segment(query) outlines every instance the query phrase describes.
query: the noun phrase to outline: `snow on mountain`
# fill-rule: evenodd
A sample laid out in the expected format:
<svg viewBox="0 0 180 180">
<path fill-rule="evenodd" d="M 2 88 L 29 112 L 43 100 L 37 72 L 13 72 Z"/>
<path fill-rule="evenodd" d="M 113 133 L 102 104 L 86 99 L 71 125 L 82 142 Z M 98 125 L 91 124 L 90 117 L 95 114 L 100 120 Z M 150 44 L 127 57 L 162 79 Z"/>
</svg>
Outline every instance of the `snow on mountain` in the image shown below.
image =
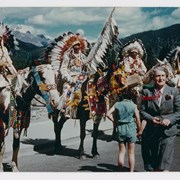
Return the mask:
<svg viewBox="0 0 180 180">
<path fill-rule="evenodd" d="M 29 31 L 28 31 L 25 29 L 21 27 L 18 27 L 18 26 L 14 28 L 12 32 L 12 33 L 16 38 L 17 39 L 23 42 L 30 43 L 39 47 L 45 46 L 49 44 L 52 40 L 49 40 L 51 39 L 45 37 L 43 34 L 39 35 L 34 35 Z"/>
</svg>

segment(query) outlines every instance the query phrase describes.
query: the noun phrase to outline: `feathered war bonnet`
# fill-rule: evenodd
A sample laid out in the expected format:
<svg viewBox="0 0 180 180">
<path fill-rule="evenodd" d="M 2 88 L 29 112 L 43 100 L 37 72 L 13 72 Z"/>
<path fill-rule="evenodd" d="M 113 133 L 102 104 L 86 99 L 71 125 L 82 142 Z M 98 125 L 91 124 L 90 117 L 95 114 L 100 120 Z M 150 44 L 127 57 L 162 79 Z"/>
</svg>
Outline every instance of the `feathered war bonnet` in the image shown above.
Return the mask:
<svg viewBox="0 0 180 180">
<path fill-rule="evenodd" d="M 84 52 L 88 49 L 88 45 L 87 40 L 78 33 L 74 35 L 72 33 L 71 35 L 67 37 L 66 35 L 64 45 L 62 48 L 62 57 L 64 53 L 69 50 L 73 48 L 74 46 L 79 44 L 80 46 L 81 52 L 86 53 Z"/>
<path fill-rule="evenodd" d="M 78 44 L 80 45 L 80 48 L 83 53 L 88 49 L 88 43 L 86 39 L 80 34 L 79 33 L 73 34 L 73 33 L 69 31 L 70 32 L 64 33 L 65 34 L 58 36 L 60 37 L 55 38 L 54 42 L 51 47 L 48 53 L 48 55 L 51 59 L 51 61 L 56 61 L 58 58 L 60 61 L 62 60 L 65 53 L 71 51 L 72 47 Z"/>
<path fill-rule="evenodd" d="M 143 44 L 141 40 L 137 39 L 132 40 L 134 41 L 129 41 L 128 43 L 124 45 L 121 51 L 122 58 L 123 57 L 125 57 L 130 55 L 130 53 L 135 52 L 138 54 L 141 59 L 147 58 L 146 57 L 146 51 Z"/>
<path fill-rule="evenodd" d="M 85 38 L 80 32 L 78 32 L 75 34 L 70 31 L 69 31 L 65 33 L 64 33 L 56 38 L 54 40 L 49 46 L 46 51 L 45 54 L 45 58 L 48 58 L 50 61 L 53 68 L 58 69 L 59 65 L 59 63 L 61 63 L 63 59 L 64 54 L 71 51 L 73 46 L 77 44 L 80 44 L 80 48 L 83 53 L 87 51 L 88 49 L 89 43 Z"/>
<path fill-rule="evenodd" d="M 4 25 L 4 23 L 0 22 L 0 37 L 3 39 L 3 43 L 5 44 L 3 44 L 8 50 L 12 49 L 19 50 L 18 45 L 18 43 L 16 39 L 12 33 L 12 32 L 7 25 Z"/>
<path fill-rule="evenodd" d="M 178 59 L 176 58 L 180 57 L 180 47 L 178 45 L 176 48 L 176 53 L 174 59 Z"/>
</svg>

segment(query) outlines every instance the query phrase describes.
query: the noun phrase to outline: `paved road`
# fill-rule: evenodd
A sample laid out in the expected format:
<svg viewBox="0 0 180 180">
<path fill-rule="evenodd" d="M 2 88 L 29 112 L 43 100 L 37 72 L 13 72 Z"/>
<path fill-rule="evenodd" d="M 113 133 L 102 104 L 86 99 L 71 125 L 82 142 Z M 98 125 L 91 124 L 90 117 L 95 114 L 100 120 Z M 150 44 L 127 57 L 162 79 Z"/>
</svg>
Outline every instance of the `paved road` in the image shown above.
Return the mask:
<svg viewBox="0 0 180 180">
<path fill-rule="evenodd" d="M 91 136 L 92 125 L 92 121 L 89 121 L 87 125 L 87 131 L 88 135 L 86 137 L 85 144 L 85 148 L 87 156 L 86 160 L 79 160 L 76 155 L 79 144 L 79 123 L 77 122 L 75 127 L 73 120 L 68 121 L 66 125 L 63 130 L 65 134 L 62 142 L 65 147 L 64 149 L 64 153 L 57 155 L 54 154 L 53 143 L 53 138 L 54 134 L 50 131 L 54 128 L 46 130 L 44 128 L 49 125 L 53 122 L 47 121 L 41 122 L 33 122 L 29 130 L 28 137 L 24 138 L 21 142 L 21 147 L 19 159 L 19 168 L 21 172 L 117 172 L 117 159 L 118 149 L 116 141 L 111 141 L 112 128 L 108 128 L 110 127 L 109 121 L 104 121 L 101 123 L 98 141 L 98 148 L 100 155 L 100 159 L 93 159 L 90 152 L 91 152 L 92 139 Z M 172 169 L 173 172 L 180 172 L 180 136 L 177 136 L 176 140 L 175 155 L 173 164 Z M 138 143 L 136 146 L 136 165 L 135 172 L 143 172 L 143 167 L 140 149 L 140 145 Z M 11 170 L 8 164 L 11 158 L 10 154 L 7 150 L 6 155 L 4 162 L 5 171 L 11 171 Z M 67 130 L 72 132 L 68 134 L 69 136 L 65 136 Z M 127 159 L 126 161 L 126 167 L 128 167 Z M 36 128 L 39 129 L 39 131 L 36 130 Z M 41 131 L 40 133 L 40 128 L 41 127 Z M 39 126 L 39 128 L 36 127 Z"/>
<path fill-rule="evenodd" d="M 21 142 L 25 143 L 21 143 L 21 149 L 24 149 L 29 148 L 33 149 L 33 145 L 43 144 L 47 141 L 53 141 L 55 136 L 54 133 L 52 120 L 48 119 L 47 116 L 46 110 L 41 109 L 36 113 L 36 117 L 32 117 L 32 119 L 29 127 L 27 133 L 27 137 L 22 134 L 21 138 Z M 79 120 L 75 120 L 69 119 L 71 120 L 66 121 L 63 127 L 62 132 L 62 137 L 61 135 L 62 140 L 68 139 L 70 138 L 79 137 L 80 131 Z M 11 153 L 12 149 L 12 140 L 13 142 L 12 133 L 12 128 L 11 128 L 8 135 L 5 140 L 6 146 L 6 154 L 7 154 Z M 105 130 L 112 129 L 112 122 L 111 122 L 107 120 L 106 121 L 102 120 L 100 125 L 99 128 L 101 130 Z M 94 121 L 90 120 L 86 123 L 87 134 L 91 132 L 93 126 L 93 122 Z"/>
</svg>

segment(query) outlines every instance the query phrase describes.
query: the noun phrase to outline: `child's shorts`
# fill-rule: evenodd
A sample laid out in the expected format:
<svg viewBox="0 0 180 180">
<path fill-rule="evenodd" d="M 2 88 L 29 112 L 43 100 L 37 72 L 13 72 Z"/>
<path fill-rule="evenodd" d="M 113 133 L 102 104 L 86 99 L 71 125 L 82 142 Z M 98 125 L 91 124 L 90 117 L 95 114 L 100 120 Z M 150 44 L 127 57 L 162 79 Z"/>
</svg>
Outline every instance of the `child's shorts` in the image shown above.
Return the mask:
<svg viewBox="0 0 180 180">
<path fill-rule="evenodd" d="M 118 125 L 117 130 L 117 138 L 118 142 L 121 142 L 134 143 L 137 141 L 136 125 L 135 122 L 130 122 L 132 123 L 122 123 Z"/>
</svg>

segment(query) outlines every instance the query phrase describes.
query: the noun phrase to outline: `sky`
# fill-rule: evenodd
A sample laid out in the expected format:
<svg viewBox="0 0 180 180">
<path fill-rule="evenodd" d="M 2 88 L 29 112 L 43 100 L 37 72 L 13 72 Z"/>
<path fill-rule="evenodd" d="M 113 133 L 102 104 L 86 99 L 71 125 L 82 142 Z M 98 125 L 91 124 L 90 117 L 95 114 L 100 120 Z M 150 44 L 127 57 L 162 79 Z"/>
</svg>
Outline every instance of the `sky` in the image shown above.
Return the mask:
<svg viewBox="0 0 180 180">
<path fill-rule="evenodd" d="M 50 38 L 54 38 L 66 31 L 70 31 L 75 32 L 80 29 L 84 31 L 84 35 L 87 39 L 92 40 L 96 39 L 101 31 L 113 7 L 0 7 L 0 20 L 11 27 L 9 28 L 13 28 L 16 26 L 23 27 L 23 30 L 28 31 L 34 34 L 44 34 Z M 118 25 L 119 29 L 119 37 L 122 38 L 129 35 L 140 32 L 151 30 L 155 30 L 169 26 L 180 22 L 180 8 L 172 7 L 116 7 L 113 17 L 116 21 Z"/>
</svg>

